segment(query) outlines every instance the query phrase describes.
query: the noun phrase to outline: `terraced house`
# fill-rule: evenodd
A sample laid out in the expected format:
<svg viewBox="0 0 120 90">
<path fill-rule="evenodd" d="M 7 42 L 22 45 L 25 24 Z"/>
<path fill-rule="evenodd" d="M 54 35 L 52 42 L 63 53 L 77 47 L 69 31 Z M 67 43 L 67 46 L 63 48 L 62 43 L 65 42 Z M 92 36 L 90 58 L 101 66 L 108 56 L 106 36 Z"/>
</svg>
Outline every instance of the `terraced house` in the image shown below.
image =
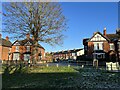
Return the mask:
<svg viewBox="0 0 120 90">
<path fill-rule="evenodd" d="M 119 61 L 120 63 L 120 58 L 119 60 L 120 56 L 120 30 L 118 29 L 115 34 L 107 34 L 106 28 L 104 28 L 103 33 L 103 34 L 99 32 L 94 32 L 93 36 L 91 38 L 87 38 L 83 39 L 84 50 L 85 50 L 84 52 L 86 57 L 93 59 L 98 59 L 99 61 L 99 59 L 103 60 L 104 59 L 108 61 L 115 61 L 113 62 Z"/>
<path fill-rule="evenodd" d="M 56 59 L 61 59 L 59 60 L 64 59 L 62 60 L 72 59 L 76 60 L 78 56 L 80 56 L 84 54 L 84 49 L 74 49 L 72 50 L 68 50 L 56 52 L 53 52 L 53 57 L 56 61 Z"/>
<path fill-rule="evenodd" d="M 26 39 L 22 40 L 16 40 L 13 44 L 9 41 L 6 40 L 8 46 L 6 47 L 10 50 L 5 51 L 5 50 L 0 51 L 1 55 L 5 56 L 6 57 L 5 60 L 18 60 L 27 61 L 32 59 L 33 58 L 37 59 L 38 60 L 43 60 L 45 57 L 45 50 L 39 43 L 37 47 L 38 47 L 37 50 L 37 54 L 36 52 L 33 57 L 32 51 L 33 53 L 33 45 L 34 39 L 33 38 L 31 39 L 29 34 L 26 34 Z M 3 43 L 2 41 L 2 45 L 4 45 L 5 39 Z M 4 58 L 1 58 L 1 60 L 4 60 Z M 7 58 L 8 55 L 9 58 Z"/>
</svg>

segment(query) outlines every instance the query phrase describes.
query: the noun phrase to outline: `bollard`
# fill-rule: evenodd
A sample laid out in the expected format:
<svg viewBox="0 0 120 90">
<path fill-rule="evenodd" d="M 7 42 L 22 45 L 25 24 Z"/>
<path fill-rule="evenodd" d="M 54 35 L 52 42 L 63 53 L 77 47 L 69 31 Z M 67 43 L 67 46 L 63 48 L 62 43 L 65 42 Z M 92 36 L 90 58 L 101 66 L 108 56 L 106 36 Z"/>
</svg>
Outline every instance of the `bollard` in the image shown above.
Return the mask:
<svg viewBox="0 0 120 90">
<path fill-rule="evenodd" d="M 55 65 L 58 67 L 58 64 Z"/>
<path fill-rule="evenodd" d="M 67 66 L 70 67 L 70 65 Z"/>
<path fill-rule="evenodd" d="M 50 65 L 47 64 L 46 66 L 48 67 Z"/>
<path fill-rule="evenodd" d="M 111 71 L 112 69 L 112 62 L 111 64 Z"/>
<path fill-rule="evenodd" d="M 82 65 L 82 69 L 84 66 L 85 65 Z"/>
</svg>

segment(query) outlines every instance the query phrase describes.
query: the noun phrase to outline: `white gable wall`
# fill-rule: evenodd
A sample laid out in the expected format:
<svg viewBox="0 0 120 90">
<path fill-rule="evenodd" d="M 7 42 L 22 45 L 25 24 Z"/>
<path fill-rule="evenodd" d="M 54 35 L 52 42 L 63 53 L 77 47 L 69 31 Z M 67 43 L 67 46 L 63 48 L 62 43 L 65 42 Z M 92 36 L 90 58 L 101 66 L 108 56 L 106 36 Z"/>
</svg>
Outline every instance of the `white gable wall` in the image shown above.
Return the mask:
<svg viewBox="0 0 120 90">
<path fill-rule="evenodd" d="M 33 44 L 28 41 L 25 45 L 31 45 Z"/>
<path fill-rule="evenodd" d="M 106 41 L 106 39 L 99 34 L 97 34 L 89 41 Z"/>
<path fill-rule="evenodd" d="M 19 42 L 15 42 L 14 45 L 20 45 Z"/>
</svg>

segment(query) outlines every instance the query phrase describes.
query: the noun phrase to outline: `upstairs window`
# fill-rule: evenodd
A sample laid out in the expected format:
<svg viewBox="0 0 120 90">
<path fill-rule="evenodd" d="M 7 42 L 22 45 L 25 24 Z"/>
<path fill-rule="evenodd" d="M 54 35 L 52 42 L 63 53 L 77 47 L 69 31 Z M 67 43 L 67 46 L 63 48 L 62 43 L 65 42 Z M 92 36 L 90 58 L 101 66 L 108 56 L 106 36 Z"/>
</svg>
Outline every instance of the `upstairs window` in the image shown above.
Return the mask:
<svg viewBox="0 0 120 90">
<path fill-rule="evenodd" d="M 19 46 L 16 46 L 16 52 L 19 52 Z"/>
<path fill-rule="evenodd" d="M 114 44 L 112 42 L 110 45 L 110 50 L 114 50 Z"/>
<path fill-rule="evenodd" d="M 94 50 L 103 50 L 103 43 L 94 43 Z"/>
<path fill-rule="evenodd" d="M 30 50 L 30 46 L 27 46 L 26 48 L 28 53 Z"/>
</svg>

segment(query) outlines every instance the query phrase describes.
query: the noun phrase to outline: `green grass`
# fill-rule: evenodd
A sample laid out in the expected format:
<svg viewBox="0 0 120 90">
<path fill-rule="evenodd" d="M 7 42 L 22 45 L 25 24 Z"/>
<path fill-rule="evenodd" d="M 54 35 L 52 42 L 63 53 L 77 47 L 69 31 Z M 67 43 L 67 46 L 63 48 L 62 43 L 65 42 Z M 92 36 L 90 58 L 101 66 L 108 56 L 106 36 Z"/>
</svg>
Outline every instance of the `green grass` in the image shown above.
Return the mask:
<svg viewBox="0 0 120 90">
<path fill-rule="evenodd" d="M 95 89 L 98 88 L 120 88 L 120 73 L 112 73 L 102 70 L 92 68 L 88 68 L 72 67 L 63 66 L 65 67 L 48 66 L 50 67 L 43 66 L 25 67 L 19 68 L 21 67 L 17 66 L 18 67 L 12 66 L 7 69 L 4 65 L 3 67 L 2 82 L 3 88 L 39 88 L 44 89 L 42 88 L 51 89 L 70 89 L 72 90 L 73 88 L 76 90 L 77 90 L 80 88 L 88 88 L 88 90 L 89 90 L 89 88 Z"/>
</svg>

